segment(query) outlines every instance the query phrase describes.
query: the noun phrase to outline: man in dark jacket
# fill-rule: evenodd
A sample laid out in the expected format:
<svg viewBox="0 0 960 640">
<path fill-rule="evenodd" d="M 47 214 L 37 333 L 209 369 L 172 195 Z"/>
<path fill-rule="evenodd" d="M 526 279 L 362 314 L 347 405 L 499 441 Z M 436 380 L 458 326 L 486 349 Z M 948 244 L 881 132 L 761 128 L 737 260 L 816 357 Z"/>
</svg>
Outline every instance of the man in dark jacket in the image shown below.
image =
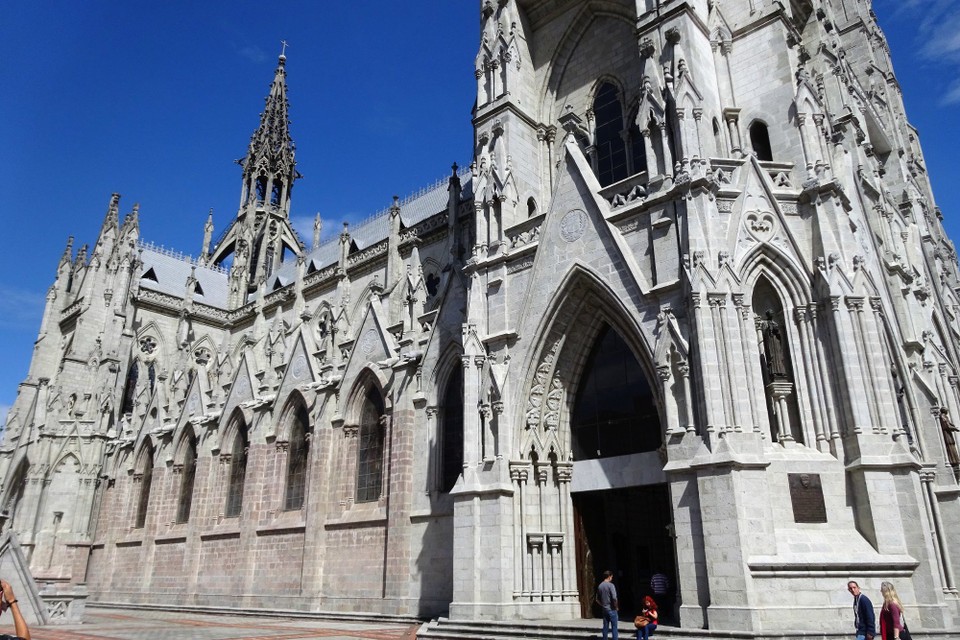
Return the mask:
<svg viewBox="0 0 960 640">
<path fill-rule="evenodd" d="M 872 640 L 876 634 L 875 614 L 873 604 L 866 595 L 862 594 L 859 585 L 855 580 L 848 582 L 848 591 L 853 595 L 854 599 L 853 603 L 855 622 L 856 636 L 856 640 Z"/>
</svg>

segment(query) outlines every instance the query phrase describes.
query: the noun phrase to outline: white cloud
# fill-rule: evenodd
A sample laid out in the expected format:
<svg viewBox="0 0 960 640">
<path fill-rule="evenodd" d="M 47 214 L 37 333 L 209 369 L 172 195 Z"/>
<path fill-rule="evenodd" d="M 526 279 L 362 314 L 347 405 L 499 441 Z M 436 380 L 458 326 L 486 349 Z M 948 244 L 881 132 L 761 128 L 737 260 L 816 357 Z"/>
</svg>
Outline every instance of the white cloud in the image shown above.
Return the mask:
<svg viewBox="0 0 960 640">
<path fill-rule="evenodd" d="M 0 284 L 0 328 L 24 330 L 28 329 L 39 330 L 45 303 L 45 293 L 17 289 L 4 284 Z"/>
<path fill-rule="evenodd" d="M 960 76 L 960 4 L 955 0 L 877 0 L 878 10 L 890 15 L 900 23 L 916 25 L 916 58 L 939 68 L 945 78 L 942 84 L 944 92 L 940 101 L 941 105 L 960 104 L 960 84 L 957 80 Z"/>
<path fill-rule="evenodd" d="M 240 48 L 238 52 L 241 56 L 246 58 L 255 63 L 261 63 L 267 60 L 267 56 L 263 50 L 256 46 L 249 45 Z"/>
<path fill-rule="evenodd" d="M 308 249 L 312 246 L 314 218 L 313 216 L 291 216 L 291 224 L 296 232 L 299 234 L 301 240 L 304 242 Z"/>
</svg>

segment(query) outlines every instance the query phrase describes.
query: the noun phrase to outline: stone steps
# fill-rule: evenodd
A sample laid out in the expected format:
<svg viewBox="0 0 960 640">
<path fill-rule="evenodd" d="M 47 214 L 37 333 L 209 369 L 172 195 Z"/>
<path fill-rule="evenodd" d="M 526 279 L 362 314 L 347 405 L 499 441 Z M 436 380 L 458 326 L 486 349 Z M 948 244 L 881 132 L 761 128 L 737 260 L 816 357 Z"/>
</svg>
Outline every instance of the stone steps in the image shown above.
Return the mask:
<svg viewBox="0 0 960 640">
<path fill-rule="evenodd" d="M 547 640 L 599 640 L 601 636 L 601 620 L 543 621 L 455 621 L 445 618 L 440 618 L 422 625 L 417 633 L 418 640 L 505 640 L 528 639 Z M 847 629 L 840 629 L 833 633 L 813 632 L 793 632 L 768 634 L 744 632 L 695 629 L 661 626 L 651 635 L 652 640 L 848 640 L 854 637 Z M 954 629 L 948 631 L 912 632 L 915 640 L 960 640 L 960 630 Z M 635 633 L 634 625 L 623 622 L 619 628 L 619 636 L 624 640 L 633 640 Z"/>
</svg>

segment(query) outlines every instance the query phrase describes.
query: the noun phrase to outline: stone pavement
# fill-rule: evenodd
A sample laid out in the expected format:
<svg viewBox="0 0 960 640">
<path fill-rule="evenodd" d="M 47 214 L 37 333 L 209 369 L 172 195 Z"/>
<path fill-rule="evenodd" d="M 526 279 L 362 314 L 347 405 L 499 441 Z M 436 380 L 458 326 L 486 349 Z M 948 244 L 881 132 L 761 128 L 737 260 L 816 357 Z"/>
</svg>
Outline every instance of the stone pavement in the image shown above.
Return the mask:
<svg viewBox="0 0 960 640">
<path fill-rule="evenodd" d="M 235 616 L 139 610 L 87 608 L 84 623 L 79 625 L 50 625 L 31 629 L 32 640 L 172 640 L 182 638 L 202 640 L 351 640 L 414 640 L 418 625 L 410 624 L 313 620 L 298 618 Z M 4 614 L 0 622 L 0 633 L 13 633 L 11 614 Z"/>
</svg>

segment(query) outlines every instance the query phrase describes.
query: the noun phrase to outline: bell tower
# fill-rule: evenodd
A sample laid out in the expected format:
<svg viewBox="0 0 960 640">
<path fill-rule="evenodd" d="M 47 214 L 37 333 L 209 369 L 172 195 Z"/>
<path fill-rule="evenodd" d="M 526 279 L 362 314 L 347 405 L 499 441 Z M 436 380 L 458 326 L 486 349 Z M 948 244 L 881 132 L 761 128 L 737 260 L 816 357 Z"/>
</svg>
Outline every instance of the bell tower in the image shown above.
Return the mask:
<svg viewBox="0 0 960 640">
<path fill-rule="evenodd" d="M 296 170 L 295 145 L 290 135 L 285 65 L 287 56 L 281 53 L 259 125 L 251 138 L 246 156 L 238 161 L 243 170 L 241 197 L 237 216 L 211 254 L 209 262 L 221 266 L 232 258 L 230 269 L 230 306 L 239 306 L 245 303 L 248 294 L 256 290 L 279 266 L 287 252 L 298 256 L 304 249 L 289 221 L 292 185 L 301 176 Z"/>
</svg>

